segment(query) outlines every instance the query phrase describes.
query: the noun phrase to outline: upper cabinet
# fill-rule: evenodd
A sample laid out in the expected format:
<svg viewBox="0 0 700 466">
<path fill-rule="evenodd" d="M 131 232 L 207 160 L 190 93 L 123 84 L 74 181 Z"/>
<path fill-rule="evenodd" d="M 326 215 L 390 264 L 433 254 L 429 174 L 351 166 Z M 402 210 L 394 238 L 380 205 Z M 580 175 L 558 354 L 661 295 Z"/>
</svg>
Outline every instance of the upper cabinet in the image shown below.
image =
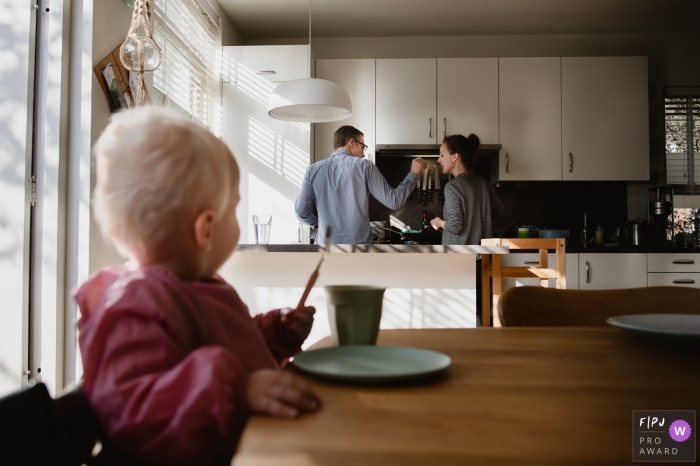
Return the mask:
<svg viewBox="0 0 700 466">
<path fill-rule="evenodd" d="M 376 119 L 378 144 L 439 144 L 446 134 L 476 134 L 483 143 L 498 144 L 498 58 L 460 58 L 455 59 L 382 59 L 376 60 Z"/>
<path fill-rule="evenodd" d="M 375 59 L 321 59 L 316 61 L 316 77 L 334 82 L 339 85 L 348 92 L 352 103 L 352 116 L 342 121 L 315 124 L 314 161 L 319 161 L 329 157 L 334 150 L 333 145 L 333 135 L 340 126 L 350 125 L 355 127 L 364 133 L 365 144 L 369 146 L 370 158 L 374 152 L 375 141 Z"/>
<path fill-rule="evenodd" d="M 436 83 L 436 59 L 377 59 L 376 64 L 376 144 L 436 144 L 438 131 L 436 113 Z"/>
<path fill-rule="evenodd" d="M 332 135 L 341 124 L 350 124 L 363 131 L 371 153 L 375 144 L 439 144 L 445 135 L 475 133 L 483 144 L 501 144 L 502 148 L 498 156 L 493 156 L 492 181 L 645 180 L 649 179 L 647 57 L 511 57 L 505 58 L 396 59 L 351 59 L 317 60 L 315 70 L 318 77 L 336 82 L 348 91 L 353 103 L 353 116 L 342 122 L 316 124 L 314 160 L 320 160 L 332 153 Z"/>
<path fill-rule="evenodd" d="M 649 180 L 647 70 L 645 57 L 552 57 L 548 58 L 500 58 L 499 63 L 499 122 L 502 150 L 492 174 L 492 180 Z"/>
<path fill-rule="evenodd" d="M 483 144 L 495 144 L 499 143 L 498 124 L 499 113 L 498 104 L 498 83 L 499 67 L 497 58 L 455 58 L 453 59 L 437 59 L 437 115 L 439 131 L 437 135 L 437 142 L 440 143 L 445 135 L 460 134 L 467 136 L 471 133 L 477 134 Z"/>
<path fill-rule="evenodd" d="M 499 58 L 499 120 L 501 151 L 495 169 L 499 180 L 561 180 L 561 92 L 560 57 L 546 57 L 544 58 Z"/>
<path fill-rule="evenodd" d="M 258 83 L 262 81 L 277 84 L 295 79 L 306 78 L 313 75 L 309 62 L 309 45 L 272 45 L 268 46 L 229 46 L 223 47 L 222 71 L 222 82 L 241 83 Z"/>
<path fill-rule="evenodd" d="M 647 180 L 649 175 L 648 153 L 647 66 L 645 57 L 563 57 L 561 61 L 562 105 L 562 132 L 563 180 Z"/>
</svg>

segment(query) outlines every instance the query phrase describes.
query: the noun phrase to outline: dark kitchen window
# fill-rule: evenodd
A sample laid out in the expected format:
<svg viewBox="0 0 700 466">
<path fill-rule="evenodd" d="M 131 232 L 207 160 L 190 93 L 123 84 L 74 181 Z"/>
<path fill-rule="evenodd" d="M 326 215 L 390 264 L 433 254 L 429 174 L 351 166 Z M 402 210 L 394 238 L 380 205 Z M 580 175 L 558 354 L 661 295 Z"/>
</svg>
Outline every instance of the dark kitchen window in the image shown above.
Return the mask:
<svg viewBox="0 0 700 466">
<path fill-rule="evenodd" d="M 666 159 L 666 183 L 676 185 L 694 185 L 700 181 L 700 88 L 694 87 L 671 87 L 665 89 L 665 137 Z"/>
</svg>

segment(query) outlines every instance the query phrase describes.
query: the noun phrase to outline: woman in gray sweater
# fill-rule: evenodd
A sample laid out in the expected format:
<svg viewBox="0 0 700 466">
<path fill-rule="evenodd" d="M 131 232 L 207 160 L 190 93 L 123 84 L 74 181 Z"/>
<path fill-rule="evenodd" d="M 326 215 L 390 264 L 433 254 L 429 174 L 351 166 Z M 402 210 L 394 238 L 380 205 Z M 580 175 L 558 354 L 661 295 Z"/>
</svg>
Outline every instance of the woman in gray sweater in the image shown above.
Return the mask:
<svg viewBox="0 0 700 466">
<path fill-rule="evenodd" d="M 441 166 L 443 174 L 451 173 L 455 178 L 444 186 L 444 198 L 443 219 L 439 217 L 432 219 L 431 224 L 436 230 L 443 229 L 442 245 L 480 245 L 482 238 L 492 237 L 492 216 L 502 215 L 505 210 L 503 203 L 497 197 L 492 186 L 484 179 L 475 173 L 477 166 L 477 151 L 481 142 L 476 135 L 470 134 L 468 138 L 461 135 L 451 135 L 445 137 L 441 146 L 438 162 Z"/>
</svg>

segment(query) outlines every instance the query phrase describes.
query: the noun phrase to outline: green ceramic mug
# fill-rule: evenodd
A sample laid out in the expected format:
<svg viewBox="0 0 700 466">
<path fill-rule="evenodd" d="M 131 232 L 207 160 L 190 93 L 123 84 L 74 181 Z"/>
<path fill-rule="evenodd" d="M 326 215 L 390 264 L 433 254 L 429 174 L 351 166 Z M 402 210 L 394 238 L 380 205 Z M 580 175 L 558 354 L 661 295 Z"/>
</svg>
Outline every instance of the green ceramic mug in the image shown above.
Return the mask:
<svg viewBox="0 0 700 466">
<path fill-rule="evenodd" d="M 386 288 L 368 286 L 326 286 L 326 290 L 328 301 L 329 322 L 331 330 L 331 338 L 334 345 L 375 345 L 378 334 L 382 311 L 383 296 Z"/>
</svg>

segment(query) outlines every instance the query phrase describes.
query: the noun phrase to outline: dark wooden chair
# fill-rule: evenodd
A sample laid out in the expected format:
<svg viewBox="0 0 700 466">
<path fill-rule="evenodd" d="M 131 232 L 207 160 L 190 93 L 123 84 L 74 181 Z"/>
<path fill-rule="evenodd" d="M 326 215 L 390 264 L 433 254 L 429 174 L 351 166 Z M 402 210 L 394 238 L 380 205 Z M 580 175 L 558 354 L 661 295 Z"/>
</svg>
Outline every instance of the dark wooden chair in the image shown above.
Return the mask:
<svg viewBox="0 0 700 466">
<path fill-rule="evenodd" d="M 64 466 L 148 466 L 143 463 L 126 456 L 101 443 L 102 449 L 96 457 L 92 455 L 95 445 L 103 436 L 81 384 L 53 400 L 43 382 L 26 388 L 0 398 L 0 449 L 2 457 L 1 465 L 43 466 L 47 465 Z"/>
<path fill-rule="evenodd" d="M 668 313 L 687 313 L 700 314 L 700 289 L 681 287 L 656 287 L 610 290 L 566 290 L 527 286 L 511 288 L 505 291 L 498 303 L 498 312 L 502 326 L 605 326 L 607 318 L 619 315 Z"/>
</svg>

